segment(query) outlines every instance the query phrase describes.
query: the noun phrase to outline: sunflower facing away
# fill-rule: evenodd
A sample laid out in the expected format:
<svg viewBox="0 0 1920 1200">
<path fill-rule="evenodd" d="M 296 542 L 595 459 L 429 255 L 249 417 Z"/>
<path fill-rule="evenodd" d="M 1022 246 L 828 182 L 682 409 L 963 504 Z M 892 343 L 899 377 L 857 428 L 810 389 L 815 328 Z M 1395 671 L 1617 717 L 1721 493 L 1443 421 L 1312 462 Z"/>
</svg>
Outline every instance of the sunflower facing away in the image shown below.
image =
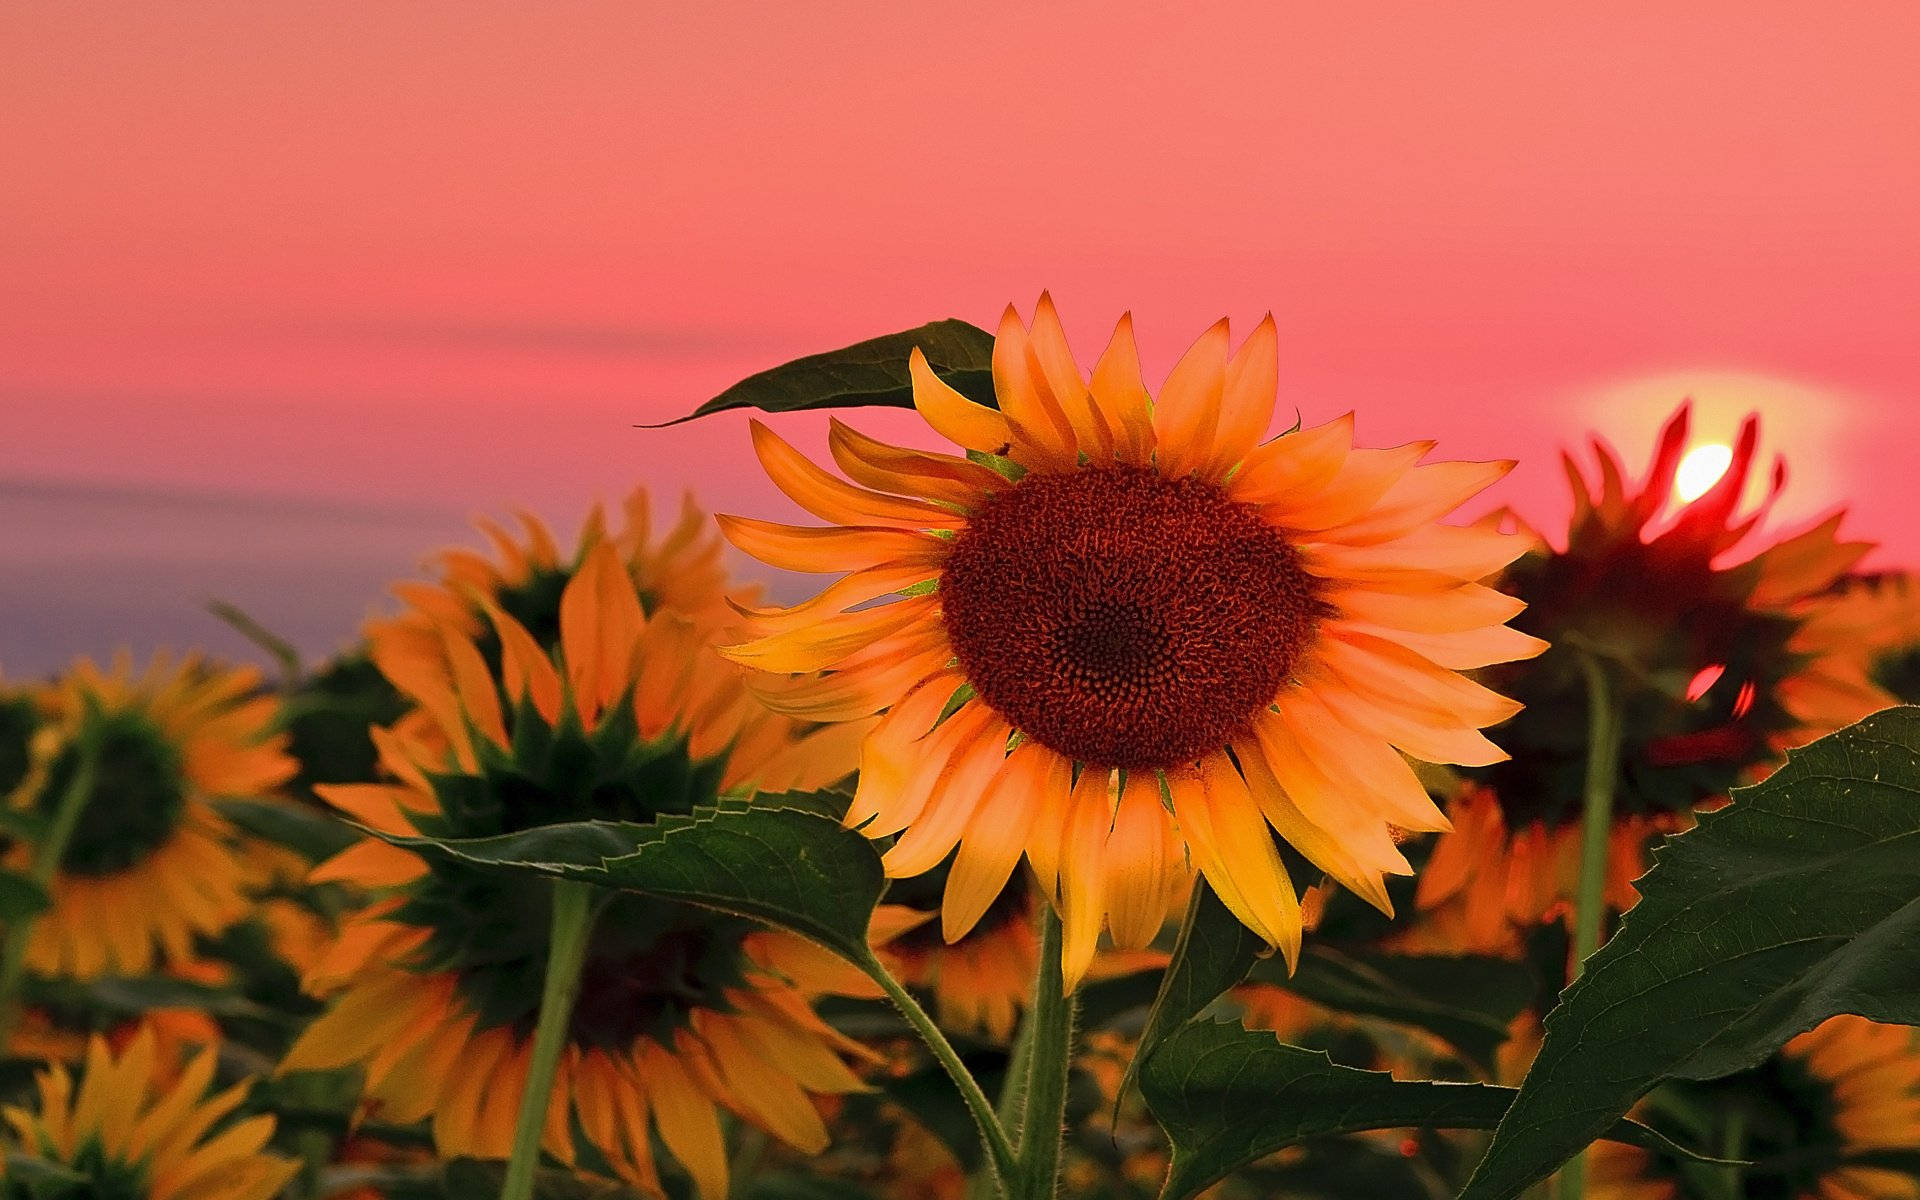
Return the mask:
<svg viewBox="0 0 1920 1200">
<path fill-rule="evenodd" d="M 1920 1176 L 1873 1162 L 1875 1152 L 1911 1153 L 1920 1143 L 1920 1051 L 1912 1028 L 1878 1024 L 1856 1016 L 1837 1016 L 1793 1040 L 1759 1067 L 1701 1084 L 1667 1084 L 1690 1111 L 1720 1118 L 1737 1112 L 1742 1128 L 1740 1156 L 1754 1164 L 1743 1173 L 1743 1196 L 1764 1200 L 1920 1200 Z M 1679 1165 L 1629 1145 L 1607 1142 L 1595 1146 L 1596 1176 L 1588 1190 L 1593 1200 L 1678 1200 L 1691 1194 L 1678 1180 Z M 1645 1111 L 1657 1123 L 1661 1106 L 1658 1096 Z"/>
<path fill-rule="evenodd" d="M 729 649 L 735 660 L 774 674 L 759 690 L 778 710 L 824 722 L 887 714 L 866 740 L 849 822 L 874 836 L 902 835 L 885 856 L 889 875 L 917 876 L 954 854 L 942 912 L 943 935 L 958 939 L 991 907 L 1023 852 L 1063 914 L 1068 984 L 1085 973 L 1103 925 L 1121 948 L 1141 948 L 1159 931 L 1193 863 L 1240 920 L 1292 958 L 1302 937 L 1298 903 L 1271 831 L 1343 884 L 1385 907 L 1383 874 L 1409 871 L 1389 829 L 1438 830 L 1446 825 L 1400 752 L 1434 761 L 1486 765 L 1503 756 L 1478 730 L 1510 717 L 1517 706 L 1458 673 L 1537 652 L 1541 644 L 1502 625 L 1520 606 L 1477 582 L 1524 550 L 1525 538 L 1434 523 L 1509 470 L 1511 463 L 1421 463 L 1431 442 L 1383 450 L 1353 449 L 1350 418 L 1264 441 L 1274 410 L 1278 360 L 1271 318 L 1234 354 L 1221 321 L 1176 364 L 1156 400 L 1143 387 L 1129 320 L 1123 319 L 1088 380 L 1074 362 L 1052 303 L 1042 297 L 1031 330 L 1009 309 L 992 351 L 997 410 L 966 400 L 912 356 L 913 403 L 929 424 L 972 457 L 890 447 L 834 421 L 830 449 L 846 480 L 819 468 L 757 423 L 753 442 L 773 481 L 828 528 L 721 517 L 723 531 L 738 547 L 776 567 L 845 576 L 802 605 L 758 614 L 755 639 Z"/>
<path fill-rule="evenodd" d="M 1683 405 L 1662 429 L 1653 463 L 1637 493 L 1628 494 L 1618 458 L 1596 438 L 1601 485 L 1594 490 L 1569 456 L 1566 462 L 1576 508 L 1563 549 L 1540 542 L 1510 570 L 1505 586 L 1528 606 L 1517 625 L 1553 644 L 1535 663 L 1488 671 L 1488 681 L 1527 704 L 1502 735 L 1512 759 L 1468 772 L 1474 781 L 1448 806 L 1455 830 L 1438 841 L 1419 883 L 1419 904 L 1454 929 L 1447 935 L 1458 949 L 1499 951 L 1519 928 L 1569 913 L 1578 875 L 1588 719 L 1583 653 L 1604 664 L 1623 708 L 1623 732 L 1606 895 L 1614 909 L 1630 907 L 1650 839 L 1691 825 L 1693 810 L 1771 768 L 1780 753 L 1896 702 L 1848 663 L 1857 651 L 1814 636 L 1812 617 L 1828 590 L 1871 546 L 1838 540 L 1838 514 L 1730 563 L 1768 510 L 1736 516 L 1758 445 L 1757 421 L 1745 423 L 1726 474 L 1701 497 L 1664 517 L 1687 442 L 1689 410 Z M 1784 484 L 1784 466 L 1775 464 L 1768 506 Z"/>
<path fill-rule="evenodd" d="M 173 1080 L 157 1073 L 158 1056 L 154 1034 L 143 1029 L 117 1057 L 102 1037 L 91 1040 L 77 1092 L 68 1067 L 57 1063 L 37 1075 L 38 1107 L 5 1107 L 4 1115 L 24 1153 L 77 1171 L 89 1181 L 83 1194 L 96 1200 L 272 1200 L 299 1171 L 299 1161 L 262 1152 L 275 1129 L 274 1117 L 263 1115 L 232 1122 L 213 1132 L 245 1099 L 251 1083 L 244 1082 L 208 1098 L 218 1054 L 206 1048 Z M 42 1194 L 10 1179 L 0 1163 L 0 1194 L 9 1200 Z"/>
<path fill-rule="evenodd" d="M 713 653 L 691 619 L 665 606 L 648 613 L 621 547 L 591 532 L 554 601 L 550 641 L 481 592 L 467 593 L 486 615 L 478 635 L 463 621 L 404 620 L 375 633 L 372 652 L 390 681 L 418 707 L 417 718 L 374 734 L 390 784 L 321 786 L 320 794 L 359 821 L 386 832 L 451 837 L 493 836 L 571 820 L 653 821 L 739 787 L 819 788 L 852 772 L 857 744 L 835 728 L 824 739 L 759 708 L 744 688 L 741 671 Z M 602 895 L 545 1132 L 544 1149 L 564 1162 L 659 1191 L 654 1135 L 712 1200 L 727 1193 L 727 1164 L 718 1113 L 728 1109 L 797 1147 L 817 1152 L 827 1136 L 811 1095 L 861 1087 L 840 1056 L 858 1049 L 815 1017 L 808 997 L 852 974 L 805 941 L 702 909 L 609 891 Z M 337 999 L 291 1049 L 283 1070 L 362 1066 L 367 1108 L 384 1124 L 429 1120 L 441 1154 L 505 1157 L 524 1088 L 548 950 L 550 889 L 544 880 L 481 871 L 368 839 L 317 868 L 314 879 L 348 881 L 376 894 L 307 978 L 309 988 Z"/>
<path fill-rule="evenodd" d="M 282 786 L 296 770 L 281 734 L 273 732 L 277 701 L 262 693 L 257 671 L 159 655 L 137 676 L 123 655 L 108 672 L 83 659 L 47 693 L 48 726 L 37 740 L 36 763 L 11 796 L 14 808 L 50 817 L 76 778 L 87 746 L 95 759 L 90 793 L 50 889 L 53 905 L 33 926 L 26 965 L 39 975 L 90 978 L 109 973 L 146 974 L 160 963 L 181 964 L 192 958 L 194 936 L 218 933 L 247 912 L 249 868 L 237 847 L 237 834 L 213 806 L 214 799 L 263 796 Z M 21 842 L 6 851 L 6 866 L 24 869 L 33 847 Z"/>
</svg>

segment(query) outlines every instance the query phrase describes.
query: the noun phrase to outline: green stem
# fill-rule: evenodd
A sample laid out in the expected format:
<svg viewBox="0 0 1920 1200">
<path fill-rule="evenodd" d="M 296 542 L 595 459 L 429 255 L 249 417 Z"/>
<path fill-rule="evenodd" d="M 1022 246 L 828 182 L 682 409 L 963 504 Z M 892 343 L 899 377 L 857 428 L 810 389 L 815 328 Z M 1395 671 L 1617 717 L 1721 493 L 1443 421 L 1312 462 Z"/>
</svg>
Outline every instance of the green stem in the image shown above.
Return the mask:
<svg viewBox="0 0 1920 1200">
<path fill-rule="evenodd" d="M 996 1188 L 1004 1195 L 1016 1159 L 1005 1129 L 983 1091 L 937 1025 L 903 985 L 875 959 L 869 956 L 869 961 L 859 964 L 880 986 L 950 1077 L 980 1132 Z"/>
<path fill-rule="evenodd" d="M 554 880 L 552 891 L 552 922 L 545 978 L 526 1084 L 521 1099 L 501 1200 L 530 1200 L 556 1071 L 568 1032 L 593 921 L 594 886 L 570 880 Z"/>
<path fill-rule="evenodd" d="M 1013 1200 L 1051 1200 L 1056 1195 L 1064 1128 L 1064 1113 L 1071 1056 L 1074 1014 L 1072 1001 L 1063 994 L 1062 951 L 1062 927 L 1059 915 L 1050 903 L 1042 906 L 1042 936 L 1038 977 L 1030 1018 L 1032 1029 L 1029 1076 L 1018 1144 L 1018 1162 L 1012 1194 Z"/>
<path fill-rule="evenodd" d="M 1739 1160 L 1745 1154 L 1746 1114 L 1740 1107 L 1734 1107 L 1727 1114 L 1719 1149 L 1720 1157 L 1729 1160 Z M 1725 1196 L 1730 1200 L 1739 1200 L 1744 1195 L 1743 1166 L 1731 1164 L 1722 1168 L 1721 1179 Z"/>
<path fill-rule="evenodd" d="M 78 759 L 73 776 L 60 801 L 45 834 L 36 847 L 29 868 L 29 878 L 43 890 L 50 889 L 80 819 L 93 793 L 99 750 L 91 735 L 83 733 L 77 745 Z M 4 948 L 0 948 L 0 1049 L 9 1045 L 19 1010 L 19 993 L 26 974 L 26 959 L 37 915 L 30 915 L 12 922 L 6 933 Z"/>
<path fill-rule="evenodd" d="M 1600 946 L 1606 915 L 1606 884 L 1623 719 L 1604 665 L 1588 652 L 1577 653 L 1586 682 L 1589 720 L 1579 881 L 1574 913 L 1572 978 L 1579 978 L 1587 960 Z M 1558 1190 L 1560 1200 L 1583 1200 L 1586 1181 L 1586 1153 L 1573 1158 L 1561 1172 Z"/>
<path fill-rule="evenodd" d="M 1579 656 L 1587 686 L 1589 713 L 1588 751 L 1585 774 L 1583 827 L 1579 881 L 1575 913 L 1573 977 L 1583 972 L 1586 959 L 1598 949 L 1605 922 L 1605 888 L 1622 730 L 1622 716 L 1614 699 L 1605 667 L 1595 658 L 1584 653 Z"/>
</svg>

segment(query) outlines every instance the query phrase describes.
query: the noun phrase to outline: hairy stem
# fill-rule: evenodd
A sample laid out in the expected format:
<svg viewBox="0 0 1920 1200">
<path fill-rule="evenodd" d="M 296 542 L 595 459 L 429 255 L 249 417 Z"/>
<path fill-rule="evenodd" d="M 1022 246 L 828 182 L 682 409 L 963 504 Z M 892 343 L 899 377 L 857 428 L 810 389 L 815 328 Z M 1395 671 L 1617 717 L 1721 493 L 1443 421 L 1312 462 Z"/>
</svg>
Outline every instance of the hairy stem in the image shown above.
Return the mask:
<svg viewBox="0 0 1920 1200">
<path fill-rule="evenodd" d="M 1030 1066 L 1018 1146 L 1018 1160 L 1013 1191 L 1014 1200 L 1051 1200 L 1056 1194 L 1064 1129 L 1064 1114 L 1073 1035 L 1074 1004 L 1063 992 L 1061 919 L 1052 904 L 1042 905 L 1043 918 L 1040 963 L 1031 1012 Z"/>
<path fill-rule="evenodd" d="M 876 959 L 869 956 L 869 961 L 859 964 L 882 988 L 949 1076 L 974 1120 L 987 1153 L 989 1167 L 997 1190 L 1004 1195 L 1015 1165 L 1015 1157 L 1007 1133 L 982 1089 L 934 1021 L 906 988 Z"/>
</svg>

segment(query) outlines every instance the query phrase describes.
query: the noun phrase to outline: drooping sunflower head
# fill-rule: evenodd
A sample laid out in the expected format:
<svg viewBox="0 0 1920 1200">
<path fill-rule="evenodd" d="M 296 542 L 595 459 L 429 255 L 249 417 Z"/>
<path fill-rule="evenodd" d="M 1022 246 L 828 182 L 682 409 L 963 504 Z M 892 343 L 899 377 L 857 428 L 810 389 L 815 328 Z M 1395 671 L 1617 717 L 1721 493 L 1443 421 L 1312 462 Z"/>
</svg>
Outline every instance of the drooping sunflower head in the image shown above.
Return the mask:
<svg viewBox="0 0 1920 1200">
<path fill-rule="evenodd" d="M 1158 931 L 1193 862 L 1242 921 L 1291 955 L 1300 941 L 1300 908 L 1273 838 L 1276 832 L 1325 872 L 1384 906 L 1383 874 L 1408 870 L 1389 828 L 1439 829 L 1444 823 L 1400 752 L 1436 761 L 1487 765 L 1502 756 L 1478 731 L 1511 715 L 1516 706 L 1458 673 L 1538 651 L 1539 643 L 1502 625 L 1520 607 L 1477 582 L 1522 551 L 1525 539 L 1435 522 L 1505 473 L 1511 463 L 1421 463 L 1431 442 L 1384 450 L 1354 449 L 1349 418 L 1269 439 L 1277 380 L 1276 335 L 1270 318 L 1235 352 L 1224 321 L 1206 332 L 1150 398 L 1125 318 L 1088 378 L 1075 363 L 1051 302 L 1043 296 L 1030 329 L 1009 309 L 994 342 L 994 409 L 970 401 L 938 379 L 918 353 L 912 359 L 915 408 L 968 457 L 887 446 L 834 421 L 829 448 L 845 479 L 816 466 L 758 424 L 754 444 L 773 481 L 829 528 L 720 518 L 734 544 L 776 567 L 845 576 L 801 606 L 758 614 L 754 638 L 728 653 L 775 676 L 758 689 L 776 709 L 825 721 L 887 715 L 866 741 L 850 823 L 900 838 L 886 856 L 890 875 L 916 876 L 954 855 L 944 932 L 958 938 L 993 902 L 1024 852 L 1065 917 L 1068 977 L 1079 978 L 1105 925 L 1121 946 L 1140 947 Z"/>
<path fill-rule="evenodd" d="M 320 794 L 368 826 L 393 833 L 469 839 L 579 820 L 647 821 L 685 812 L 733 787 L 816 788 L 851 773 L 859 730 L 814 730 L 762 710 L 745 689 L 741 671 L 715 654 L 694 621 L 665 607 L 647 614 L 628 564 L 610 540 L 592 544 L 557 599 L 557 644 L 544 648 L 530 628 L 483 596 L 484 635 L 450 621 L 397 624 L 374 640 L 374 661 L 419 710 L 398 728 L 374 732 L 389 784 L 321 786 Z M 806 999 L 818 985 L 848 978 L 806 943 L 706 910 L 612 891 L 601 896 L 547 1132 L 549 1152 L 656 1190 L 655 1133 L 708 1197 L 724 1195 L 726 1162 L 717 1113 L 728 1108 L 802 1148 L 819 1148 L 826 1136 L 810 1096 L 859 1086 L 839 1056 L 855 1048 L 816 1019 Z M 308 974 L 309 989 L 338 996 L 289 1053 L 287 1068 L 363 1066 L 367 1100 L 385 1122 L 431 1121 L 442 1153 L 504 1157 L 526 1074 L 550 933 L 550 885 L 368 840 L 317 868 L 314 879 L 347 881 L 380 894 Z"/>
<path fill-rule="evenodd" d="M 218 1054 L 206 1048 L 174 1079 L 160 1073 L 156 1036 L 144 1029 L 117 1055 L 100 1036 L 92 1039 L 78 1087 L 65 1064 L 54 1064 L 37 1076 L 37 1106 L 4 1108 L 4 1117 L 25 1153 L 74 1170 L 88 1180 L 84 1194 L 97 1200 L 272 1200 L 299 1171 L 299 1161 L 263 1152 L 276 1127 L 274 1117 L 263 1115 L 230 1122 L 228 1118 L 247 1096 L 249 1081 L 209 1096 Z M 14 1190 L 0 1160 L 0 1194 L 10 1198 L 40 1193 Z"/>
<path fill-rule="evenodd" d="M 1587 695 L 1582 654 L 1603 662 L 1625 708 L 1618 808 L 1624 815 L 1683 812 L 1750 778 L 1782 751 L 1892 702 L 1807 686 L 1817 669 L 1802 638 L 1809 604 L 1853 565 L 1871 544 L 1838 540 L 1839 515 L 1741 558 L 1741 551 L 1785 483 L 1784 463 L 1776 462 L 1766 503 L 1744 516 L 1738 512 L 1759 444 L 1756 418 L 1744 424 L 1726 471 L 1708 491 L 1667 516 L 1688 434 L 1689 408 L 1684 404 L 1663 427 L 1646 479 L 1629 495 L 1618 458 L 1596 438 L 1601 483 L 1594 490 L 1570 457 L 1566 458 L 1576 508 L 1563 548 L 1543 544 L 1512 567 L 1506 587 L 1529 605 L 1518 626 L 1553 643 L 1553 650 L 1525 668 L 1490 672 L 1490 680 L 1527 704 L 1504 738 L 1513 758 L 1484 772 L 1515 829 L 1537 820 L 1553 827 L 1578 818 L 1584 768 Z"/>
<path fill-rule="evenodd" d="M 1911 1028 L 1878 1024 L 1856 1016 L 1837 1016 L 1791 1042 L 1757 1067 L 1709 1082 L 1667 1084 L 1682 1111 L 1738 1122 L 1740 1156 L 1754 1164 L 1742 1172 L 1742 1196 L 1758 1200 L 1920 1200 L 1920 1176 L 1871 1161 L 1875 1152 L 1909 1152 L 1920 1143 L 1920 1051 Z M 1597 1193 L 1612 1200 L 1678 1196 L 1676 1165 L 1639 1149 L 1617 1146 L 1608 1151 L 1614 1189 Z M 1657 1102 L 1649 1110 L 1657 1125 L 1661 1107 Z"/>
<path fill-rule="evenodd" d="M 108 672 L 83 659 L 51 691 L 47 701 L 49 730 L 36 740 L 36 763 L 11 800 L 32 819 L 49 824 L 73 788 L 87 791 L 50 890 L 55 904 L 34 926 L 27 962 L 37 974 L 90 977 L 105 973 L 145 974 L 159 959 L 180 963 L 190 958 L 192 937 L 216 933 L 246 912 L 246 871 L 232 829 L 212 804 L 218 799 L 258 797 L 272 793 L 292 776 L 297 766 L 285 751 L 286 737 L 274 731 L 277 701 L 262 692 L 257 671 L 159 655 L 138 675 L 124 657 Z M 24 865 L 34 848 L 24 841 L 7 851 L 9 865 Z"/>
</svg>

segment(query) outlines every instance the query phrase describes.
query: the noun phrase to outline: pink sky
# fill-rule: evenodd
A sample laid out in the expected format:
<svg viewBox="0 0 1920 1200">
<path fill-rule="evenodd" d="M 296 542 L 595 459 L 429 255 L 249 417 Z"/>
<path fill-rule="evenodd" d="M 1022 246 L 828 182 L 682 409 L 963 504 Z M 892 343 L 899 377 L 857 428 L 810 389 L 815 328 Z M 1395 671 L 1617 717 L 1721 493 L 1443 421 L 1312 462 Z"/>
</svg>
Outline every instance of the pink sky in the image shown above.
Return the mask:
<svg viewBox="0 0 1920 1200">
<path fill-rule="evenodd" d="M 1886 543 L 1881 561 L 1920 560 L 1911 466 L 1920 443 L 1920 10 L 1911 4 L 1309 5 L 1192 8 L 1046 5 L 313 3 L 118 5 L 11 0 L 0 17 L 0 480 L 190 489 L 451 513 L 523 503 L 570 521 L 589 496 L 692 485 L 715 508 L 775 509 L 734 418 L 652 433 L 629 426 L 681 413 L 742 375 L 788 357 L 952 314 L 981 323 L 1051 287 L 1082 352 L 1096 352 L 1119 311 L 1132 308 L 1154 372 L 1216 316 L 1281 321 L 1283 398 L 1314 422 L 1353 407 L 1367 441 L 1439 436 L 1442 454 L 1523 460 L 1502 497 L 1539 512 L 1561 503 L 1554 447 L 1597 422 L 1637 456 L 1664 408 L 1692 389 L 1713 435 L 1758 406 L 1795 472 L 1786 510 L 1802 516 L 1850 500 L 1855 531 Z M 300 532 L 267 519 L 218 534 L 223 555 L 298 552 Z M 36 529 L 0 534 L 0 553 L 88 534 L 87 517 L 40 502 Z M 203 525 L 156 523 L 141 538 L 149 555 L 206 548 Z M 404 567 L 390 531 L 368 537 L 379 572 Z M 344 633 L 364 605 L 325 616 Z"/>
</svg>

